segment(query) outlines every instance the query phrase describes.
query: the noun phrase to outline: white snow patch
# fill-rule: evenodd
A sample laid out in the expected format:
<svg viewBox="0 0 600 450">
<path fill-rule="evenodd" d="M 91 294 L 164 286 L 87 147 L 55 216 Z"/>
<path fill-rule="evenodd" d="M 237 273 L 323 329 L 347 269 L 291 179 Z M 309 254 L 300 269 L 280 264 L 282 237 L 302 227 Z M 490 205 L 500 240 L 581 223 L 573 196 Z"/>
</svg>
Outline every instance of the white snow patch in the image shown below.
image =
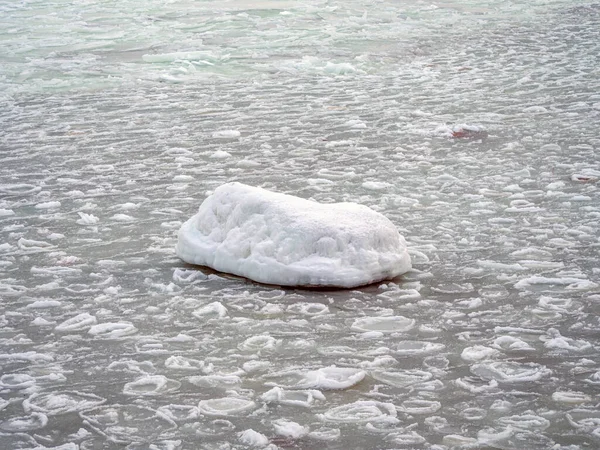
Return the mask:
<svg viewBox="0 0 600 450">
<path fill-rule="evenodd" d="M 176 250 L 179 257 L 189 263 L 211 267 L 217 270 L 243 276 L 262 283 L 286 285 L 355 287 L 394 277 L 411 270 L 411 263 L 404 239 L 388 219 L 367 207 L 352 203 L 322 204 L 237 183 L 229 183 L 218 188 L 201 205 L 198 213 L 181 226 Z"/>
</svg>

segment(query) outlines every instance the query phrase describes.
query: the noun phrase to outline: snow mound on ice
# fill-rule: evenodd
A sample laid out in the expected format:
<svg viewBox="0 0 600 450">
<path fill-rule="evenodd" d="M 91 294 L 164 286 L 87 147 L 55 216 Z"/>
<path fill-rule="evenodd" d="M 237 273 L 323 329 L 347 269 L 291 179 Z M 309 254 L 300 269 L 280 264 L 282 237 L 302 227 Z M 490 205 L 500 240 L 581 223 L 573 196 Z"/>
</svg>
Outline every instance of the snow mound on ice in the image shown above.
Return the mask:
<svg viewBox="0 0 600 450">
<path fill-rule="evenodd" d="M 238 183 L 228 183 L 217 188 L 201 205 L 198 213 L 181 226 L 176 251 L 179 257 L 188 263 L 207 266 L 220 271 L 242 276 L 262 283 L 292 286 L 325 286 L 350 288 L 395 277 L 410 270 L 411 262 L 404 239 L 390 221 L 382 215 L 365 206 L 353 203 L 322 204 L 304 199 Z"/>
</svg>

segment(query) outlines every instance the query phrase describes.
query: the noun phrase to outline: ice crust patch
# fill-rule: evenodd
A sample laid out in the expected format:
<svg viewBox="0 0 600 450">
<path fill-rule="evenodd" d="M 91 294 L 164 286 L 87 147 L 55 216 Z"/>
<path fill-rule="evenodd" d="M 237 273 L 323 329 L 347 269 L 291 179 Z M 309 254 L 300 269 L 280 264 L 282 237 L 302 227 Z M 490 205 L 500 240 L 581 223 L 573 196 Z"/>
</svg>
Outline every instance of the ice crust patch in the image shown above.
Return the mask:
<svg viewBox="0 0 600 450">
<path fill-rule="evenodd" d="M 187 262 L 246 277 L 262 283 L 295 286 L 333 286 L 350 288 L 398 276 L 410 270 L 411 264 L 405 241 L 391 222 L 383 216 L 367 207 L 352 203 L 323 204 L 238 183 L 229 183 L 219 187 L 201 205 L 197 214 L 183 224 L 179 232 L 176 250 L 179 257 Z"/>
</svg>

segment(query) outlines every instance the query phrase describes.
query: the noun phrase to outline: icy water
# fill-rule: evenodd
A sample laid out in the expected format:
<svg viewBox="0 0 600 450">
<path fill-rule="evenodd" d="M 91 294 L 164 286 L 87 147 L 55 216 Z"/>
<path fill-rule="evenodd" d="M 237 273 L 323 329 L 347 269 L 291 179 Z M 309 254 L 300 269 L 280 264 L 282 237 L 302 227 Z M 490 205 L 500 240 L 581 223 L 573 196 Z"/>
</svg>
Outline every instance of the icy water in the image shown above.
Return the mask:
<svg viewBox="0 0 600 450">
<path fill-rule="evenodd" d="M 0 449 L 325 449 L 600 449 L 600 191 L 600 4 L 568 0 L 356 1 L 119 1 L 0 1 Z M 187 266 L 174 256 L 176 232 L 211 190 L 228 181 L 238 181 L 325 202 L 352 201 L 367 205 L 391 219 L 408 241 L 415 270 L 391 282 L 349 291 L 282 289 Z"/>
</svg>

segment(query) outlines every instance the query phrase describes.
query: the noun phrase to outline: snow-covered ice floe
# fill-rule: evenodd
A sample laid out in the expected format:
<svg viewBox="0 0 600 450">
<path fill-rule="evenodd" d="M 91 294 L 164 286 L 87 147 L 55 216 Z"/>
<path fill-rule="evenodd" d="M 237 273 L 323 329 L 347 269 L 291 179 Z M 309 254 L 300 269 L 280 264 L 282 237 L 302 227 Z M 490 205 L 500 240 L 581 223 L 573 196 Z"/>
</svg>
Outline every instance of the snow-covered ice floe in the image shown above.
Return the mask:
<svg viewBox="0 0 600 450">
<path fill-rule="evenodd" d="M 325 204 L 238 183 L 228 183 L 217 188 L 201 205 L 197 214 L 183 224 L 179 232 L 176 250 L 179 257 L 188 263 L 205 266 L 224 272 L 242 276 L 262 283 L 292 286 L 325 286 L 350 288 L 396 277 L 411 269 L 411 262 L 404 239 L 390 220 L 366 206 L 353 203 Z"/>
</svg>

